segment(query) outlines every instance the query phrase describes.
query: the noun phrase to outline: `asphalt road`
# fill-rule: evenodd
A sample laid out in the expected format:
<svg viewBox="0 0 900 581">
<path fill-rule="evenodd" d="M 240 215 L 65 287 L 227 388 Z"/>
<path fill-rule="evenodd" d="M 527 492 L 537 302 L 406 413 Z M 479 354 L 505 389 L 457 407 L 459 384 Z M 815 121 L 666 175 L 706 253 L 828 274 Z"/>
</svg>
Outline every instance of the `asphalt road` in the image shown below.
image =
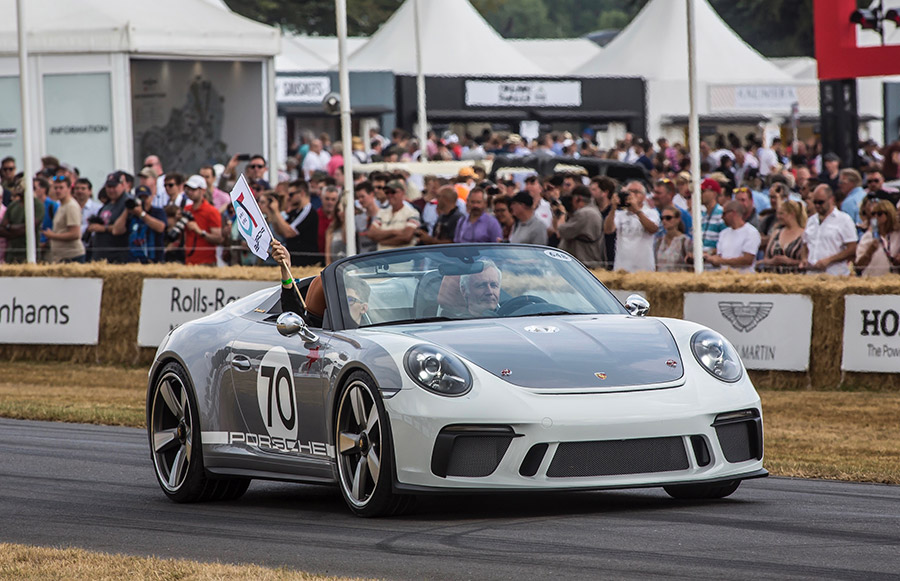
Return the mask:
<svg viewBox="0 0 900 581">
<path fill-rule="evenodd" d="M 748 481 L 729 499 L 706 502 L 673 502 L 661 489 L 587 493 L 434 497 L 425 499 L 414 514 L 398 518 L 370 520 L 352 517 L 335 488 L 254 482 L 245 496 L 234 502 L 176 506 L 162 495 L 154 477 L 143 430 L 0 419 L 0 541 L 51 546 L 73 546 L 108 552 L 290 567 L 323 574 L 401 579 L 642 579 L 655 578 L 900 579 L 900 487 L 774 478 Z"/>
</svg>

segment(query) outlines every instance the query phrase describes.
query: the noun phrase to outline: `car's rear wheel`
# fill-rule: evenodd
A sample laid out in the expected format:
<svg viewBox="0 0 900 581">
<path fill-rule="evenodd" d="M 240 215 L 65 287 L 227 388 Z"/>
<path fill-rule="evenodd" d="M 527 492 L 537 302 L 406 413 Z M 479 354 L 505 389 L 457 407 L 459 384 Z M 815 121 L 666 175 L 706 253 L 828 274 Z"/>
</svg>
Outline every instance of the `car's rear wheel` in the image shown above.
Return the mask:
<svg viewBox="0 0 900 581">
<path fill-rule="evenodd" d="M 693 484 L 664 486 L 664 490 L 672 497 L 677 499 L 688 500 L 718 499 L 727 497 L 736 491 L 740 484 L 741 480 L 734 480 L 725 482 L 702 484 Z"/>
<path fill-rule="evenodd" d="M 199 417 L 194 395 L 190 389 L 187 374 L 180 364 L 172 362 L 164 367 L 154 385 L 149 401 L 147 422 L 151 453 L 157 479 L 164 493 L 172 500 L 178 502 L 191 502 L 215 500 L 229 500 L 241 496 L 248 488 L 251 479 L 241 478 L 213 478 L 208 475 L 203 464 Z"/>
<path fill-rule="evenodd" d="M 387 516 L 404 512 L 411 507 L 413 497 L 395 494 L 392 489 L 393 449 L 389 425 L 382 401 L 373 381 L 365 372 L 355 371 L 348 377 L 341 390 L 338 400 L 335 425 L 335 440 L 340 490 L 348 506 L 355 514 L 365 517 Z"/>
</svg>

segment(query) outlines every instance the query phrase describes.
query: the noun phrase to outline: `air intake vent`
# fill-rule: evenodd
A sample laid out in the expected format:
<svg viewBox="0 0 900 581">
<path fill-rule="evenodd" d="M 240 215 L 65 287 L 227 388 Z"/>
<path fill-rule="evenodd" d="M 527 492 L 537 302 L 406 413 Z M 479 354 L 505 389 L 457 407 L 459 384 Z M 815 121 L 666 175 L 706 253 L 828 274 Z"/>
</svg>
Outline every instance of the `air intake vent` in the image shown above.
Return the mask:
<svg viewBox="0 0 900 581">
<path fill-rule="evenodd" d="M 517 436 L 510 427 L 502 426 L 451 426 L 443 429 L 436 440 L 432 458 L 432 472 L 439 477 L 453 476 L 462 477 L 487 477 L 495 471 L 506 452 L 513 438 Z"/>
<path fill-rule="evenodd" d="M 761 459 L 763 450 L 762 424 L 757 410 L 742 410 L 744 411 L 718 415 L 713 425 L 721 447 L 727 461 L 731 463 L 743 462 L 753 459 Z"/>
<path fill-rule="evenodd" d="M 546 476 L 555 478 L 602 476 L 661 472 L 683 470 L 689 467 L 687 455 L 682 438 L 677 437 L 606 441 L 566 442 L 559 444 Z"/>
</svg>

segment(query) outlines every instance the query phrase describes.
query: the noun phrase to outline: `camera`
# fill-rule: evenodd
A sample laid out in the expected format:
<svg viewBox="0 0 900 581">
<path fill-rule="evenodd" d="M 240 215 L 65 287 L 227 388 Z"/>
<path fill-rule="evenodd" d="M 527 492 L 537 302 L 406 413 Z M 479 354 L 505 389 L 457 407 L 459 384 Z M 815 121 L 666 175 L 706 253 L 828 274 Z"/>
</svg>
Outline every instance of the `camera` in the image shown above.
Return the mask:
<svg viewBox="0 0 900 581">
<path fill-rule="evenodd" d="M 195 219 L 193 215 L 190 211 L 184 211 L 181 216 L 166 234 L 167 239 L 173 242 L 179 239 L 182 235 L 185 227 L 187 223 Z"/>
<path fill-rule="evenodd" d="M 128 197 L 125 201 L 125 206 L 128 211 L 133 210 L 136 206 L 137 208 L 138 202 L 133 198 Z"/>
<path fill-rule="evenodd" d="M 618 209 L 627 209 L 630 205 L 630 192 L 624 190 L 619 192 L 619 198 Z"/>
<path fill-rule="evenodd" d="M 236 160 L 239 161 L 249 161 L 251 156 L 249 155 L 251 154 L 244 153 L 242 154 L 237 154 L 236 156 Z"/>
<path fill-rule="evenodd" d="M 90 224 L 104 224 L 103 220 L 100 216 L 96 215 L 92 215 L 87 218 L 87 222 Z"/>
</svg>

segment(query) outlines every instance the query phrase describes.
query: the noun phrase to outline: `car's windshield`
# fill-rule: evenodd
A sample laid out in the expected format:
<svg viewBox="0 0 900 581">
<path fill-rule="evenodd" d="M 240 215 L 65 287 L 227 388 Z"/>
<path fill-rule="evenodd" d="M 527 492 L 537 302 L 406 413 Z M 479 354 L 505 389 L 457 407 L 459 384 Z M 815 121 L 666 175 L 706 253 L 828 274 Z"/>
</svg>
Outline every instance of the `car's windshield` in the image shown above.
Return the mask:
<svg viewBox="0 0 900 581">
<path fill-rule="evenodd" d="M 449 245 L 430 248 L 416 248 L 409 251 L 360 256 L 337 267 L 337 276 L 347 318 L 360 326 L 394 324 L 431 320 L 447 320 L 563 314 L 621 314 L 626 312 L 614 297 L 579 263 L 566 253 L 546 248 L 510 245 Z"/>
</svg>

